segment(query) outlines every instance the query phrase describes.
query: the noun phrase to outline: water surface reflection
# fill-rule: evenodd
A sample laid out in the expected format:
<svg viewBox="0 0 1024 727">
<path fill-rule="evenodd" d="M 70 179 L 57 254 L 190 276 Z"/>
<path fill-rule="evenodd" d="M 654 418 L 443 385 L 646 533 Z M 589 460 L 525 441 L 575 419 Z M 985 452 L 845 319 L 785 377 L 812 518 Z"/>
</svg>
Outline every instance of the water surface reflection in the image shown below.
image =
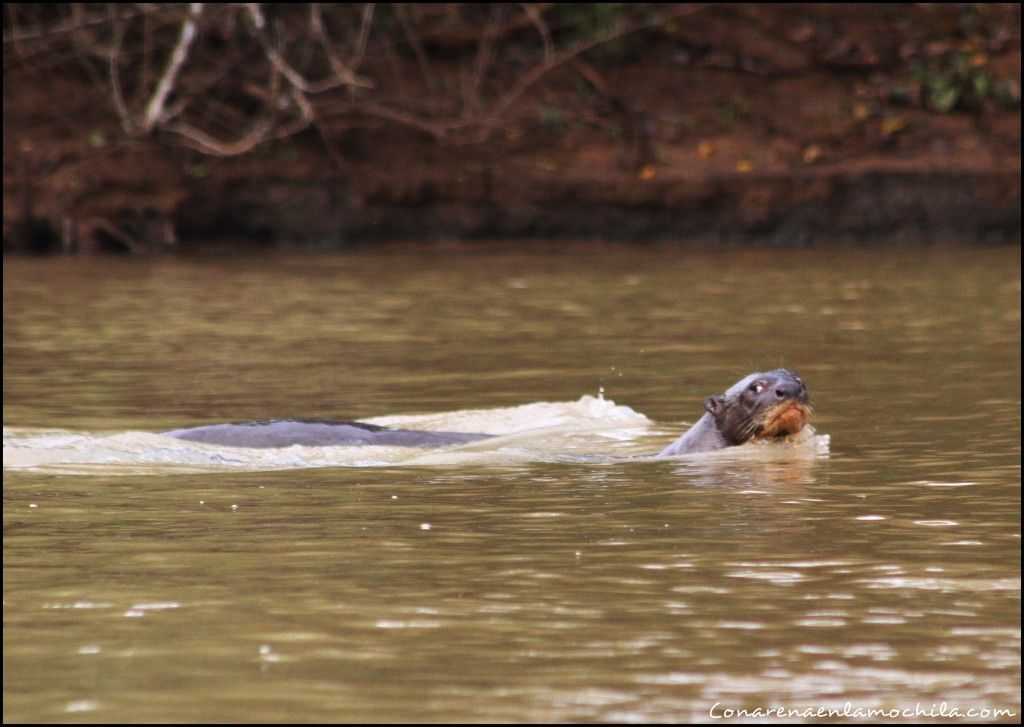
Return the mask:
<svg viewBox="0 0 1024 727">
<path fill-rule="evenodd" d="M 6 260 L 4 279 L 4 425 L 112 434 L 207 422 L 289 416 L 355 418 L 510 407 L 604 395 L 651 422 L 624 439 L 607 439 L 607 458 L 585 447 L 560 458 L 435 466 L 420 465 L 87 476 L 10 470 L 4 476 L 4 716 L 6 720 L 565 721 L 708 720 L 710 708 L 835 706 L 1020 708 L 1020 272 L 1018 249 L 842 251 L 786 251 L 708 252 L 603 248 L 591 257 L 501 253 L 465 257 L 361 255 L 268 260 Z M 701 414 L 700 401 L 750 371 L 779 365 L 797 368 L 812 388 L 818 429 L 833 439 L 828 457 L 652 461 L 636 455 L 656 451 Z M 566 448 L 598 441 L 576 434 L 558 442 Z"/>
</svg>

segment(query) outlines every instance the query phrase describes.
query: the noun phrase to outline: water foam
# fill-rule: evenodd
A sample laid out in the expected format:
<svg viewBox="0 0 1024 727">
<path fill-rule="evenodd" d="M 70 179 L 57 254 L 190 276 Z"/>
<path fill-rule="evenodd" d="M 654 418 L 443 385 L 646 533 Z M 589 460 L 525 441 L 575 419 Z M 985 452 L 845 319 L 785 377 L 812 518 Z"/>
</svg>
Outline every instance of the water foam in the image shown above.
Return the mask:
<svg viewBox="0 0 1024 727">
<path fill-rule="evenodd" d="M 60 474 L 97 475 L 169 474 L 220 471 L 258 471 L 334 467 L 440 466 L 510 466 L 543 462 L 612 463 L 633 459 L 650 459 L 662 447 L 662 434 L 645 415 L 601 397 L 585 396 L 570 402 L 538 402 L 506 408 L 464 410 L 438 413 L 383 416 L 365 420 L 374 424 L 401 428 L 461 432 L 483 432 L 494 438 L 438 450 L 377 446 L 288 447 L 273 449 L 240 448 L 184 441 L 153 432 L 134 431 L 110 433 L 4 427 L 3 434 L 3 465 L 5 470 Z M 801 448 L 814 455 L 828 450 L 828 437 L 815 436 L 812 429 L 805 440 L 790 443 L 786 449 Z M 761 444 L 729 449 L 734 456 L 744 449 L 746 455 L 761 459 L 786 451 Z"/>
<path fill-rule="evenodd" d="M 456 411 L 442 413 L 378 417 L 366 421 L 386 426 L 440 431 L 479 432 L 497 435 L 492 439 L 437 451 L 379 446 L 288 447 L 275 449 L 238 448 L 183 441 L 157 433 L 136 431 L 106 433 L 5 427 L 3 431 L 3 465 L 5 469 L 70 474 L 138 474 L 219 471 L 253 471 L 319 467 L 359 467 L 415 464 L 444 465 L 478 461 L 502 464 L 543 459 L 559 441 L 578 448 L 572 440 L 602 434 L 627 443 L 646 433 L 650 422 L 645 416 L 611 401 L 585 396 L 574 402 L 542 402 L 507 408 Z"/>
</svg>

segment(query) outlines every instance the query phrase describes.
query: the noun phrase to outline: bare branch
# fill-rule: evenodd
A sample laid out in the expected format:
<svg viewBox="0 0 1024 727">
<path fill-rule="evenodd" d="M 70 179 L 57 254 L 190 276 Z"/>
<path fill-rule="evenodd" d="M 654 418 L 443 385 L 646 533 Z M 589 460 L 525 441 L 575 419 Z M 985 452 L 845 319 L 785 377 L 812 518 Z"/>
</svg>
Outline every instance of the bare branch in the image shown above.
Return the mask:
<svg viewBox="0 0 1024 727">
<path fill-rule="evenodd" d="M 235 141 L 223 141 L 191 125 L 183 123 L 175 123 L 167 126 L 166 130 L 179 135 L 186 140 L 186 145 L 203 153 L 215 156 L 234 156 L 248 152 L 267 140 L 267 133 L 271 127 L 271 122 L 266 119 L 261 119 L 254 124 L 249 131 Z"/>
<path fill-rule="evenodd" d="M 553 70 L 592 49 L 616 39 L 662 23 L 668 20 L 691 14 L 703 9 L 705 4 L 678 7 L 674 11 L 634 25 L 612 29 L 574 47 L 553 56 L 547 61 L 536 66 L 519 79 L 494 105 L 488 117 L 480 121 L 480 131 L 478 140 L 482 141 L 488 138 L 499 121 L 515 102 L 519 100 L 526 91 Z"/>
<path fill-rule="evenodd" d="M 404 4 L 398 3 L 393 6 L 396 15 L 409 43 L 413 50 L 427 87 L 432 93 L 437 91 L 437 83 L 419 38 L 407 17 Z"/>
<path fill-rule="evenodd" d="M 652 5 L 620 13 L 623 23 L 561 50 L 556 46 L 547 3 L 527 2 L 516 5 L 394 5 L 384 24 L 376 13 L 376 3 L 331 6 L 313 3 L 299 15 L 260 3 L 135 4 L 127 8 L 111 4 L 101 20 L 87 4 L 73 4 L 63 12 L 41 11 L 25 4 L 8 7 L 8 27 L 4 40 L 14 65 L 44 48 L 47 60 L 71 52 L 111 101 L 112 110 L 128 134 L 146 134 L 165 129 L 187 146 L 218 156 L 243 154 L 265 142 L 317 126 L 318 131 L 385 120 L 448 143 L 471 144 L 485 141 L 540 82 L 556 70 L 572 64 L 602 95 L 614 102 L 599 74 L 581 61 L 583 54 L 609 41 L 704 9 L 704 4 Z M 533 55 L 536 64 L 523 68 L 521 60 Z"/>
<path fill-rule="evenodd" d="M 468 106 L 474 108 L 478 105 L 481 86 L 493 57 L 492 38 L 499 23 L 497 10 L 492 7 L 490 16 L 482 31 L 478 44 L 478 51 L 472 79 L 468 92 Z"/>
<path fill-rule="evenodd" d="M 190 3 L 188 12 L 182 24 L 178 41 L 169 58 L 167 67 L 156 88 L 145 110 L 140 128 L 143 133 L 150 133 L 163 119 L 164 109 L 167 98 L 173 89 L 177 77 L 188 56 L 189 49 L 195 38 L 197 21 L 204 8 L 204 3 Z"/>
<path fill-rule="evenodd" d="M 366 50 L 370 27 L 375 9 L 375 3 L 364 3 L 361 25 L 352 58 L 349 63 L 350 67 L 355 70 L 361 65 Z"/>
<path fill-rule="evenodd" d="M 258 39 L 268 60 L 291 85 L 305 93 L 321 93 L 345 85 L 373 88 L 372 81 L 357 76 L 337 59 L 337 66 L 331 61 L 334 74 L 327 78 L 314 82 L 309 81 L 285 60 L 283 56 L 270 42 L 263 31 L 266 24 L 258 3 L 250 3 L 245 6 L 249 13 Z M 325 35 L 320 37 L 326 43 Z"/>
<path fill-rule="evenodd" d="M 291 98 L 299 112 L 298 117 L 291 122 L 275 129 L 273 118 L 268 116 L 258 120 L 236 140 L 230 141 L 219 139 L 211 134 L 190 124 L 180 122 L 166 126 L 167 130 L 180 136 L 186 140 L 186 145 L 204 153 L 216 156 L 235 156 L 246 153 L 266 142 L 291 136 L 308 127 L 313 121 L 315 117 L 313 108 L 297 89 L 292 89 Z"/>
<path fill-rule="evenodd" d="M 89 16 L 85 16 L 80 13 L 74 13 L 70 20 L 52 25 L 36 27 L 29 29 L 20 29 L 16 22 L 12 22 L 12 30 L 2 36 L 4 45 L 11 43 L 17 44 L 24 41 L 47 39 L 73 33 L 86 27 L 101 25 L 109 22 L 109 14 L 97 14 Z M 130 11 L 126 10 L 123 16 L 127 20 L 138 15 L 142 12 L 137 10 Z M 8 6 L 9 11 L 13 14 L 13 10 Z"/>
<path fill-rule="evenodd" d="M 350 77 L 354 75 L 344 64 L 335 52 L 333 45 L 324 27 L 320 3 L 310 3 L 310 27 L 313 34 L 318 39 L 335 77 L 346 75 Z"/>
<path fill-rule="evenodd" d="M 135 130 L 135 122 L 123 98 L 119 73 L 120 51 L 123 40 L 124 30 L 123 25 L 117 17 L 112 15 L 110 19 L 113 25 L 114 39 L 108 53 L 108 61 L 112 102 L 125 132 L 132 134 Z"/>
<path fill-rule="evenodd" d="M 450 125 L 435 123 L 430 122 L 411 113 L 374 103 L 363 103 L 351 108 L 351 111 L 363 115 L 385 119 L 422 131 L 439 140 L 445 139 Z"/>
<path fill-rule="evenodd" d="M 519 3 L 525 13 L 537 29 L 542 39 L 544 47 L 544 56 L 545 62 L 550 62 L 554 53 L 554 47 L 549 28 L 544 21 L 543 16 L 535 3 Z"/>
</svg>

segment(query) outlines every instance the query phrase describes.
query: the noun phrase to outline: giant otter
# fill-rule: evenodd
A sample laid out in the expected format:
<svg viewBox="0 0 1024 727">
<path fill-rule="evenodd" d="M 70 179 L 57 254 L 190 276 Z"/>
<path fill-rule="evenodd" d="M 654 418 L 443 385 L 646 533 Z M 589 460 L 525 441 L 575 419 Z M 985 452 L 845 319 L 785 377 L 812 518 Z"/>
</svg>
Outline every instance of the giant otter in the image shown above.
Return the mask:
<svg viewBox="0 0 1024 727">
<path fill-rule="evenodd" d="M 710 396 L 705 401 L 706 414 L 680 438 L 660 452 L 659 457 L 713 450 L 741 444 L 752 439 L 779 438 L 799 432 L 806 423 L 810 408 L 807 390 L 799 376 L 785 368 L 769 372 L 751 374 L 726 391 L 723 396 Z M 312 446 L 343 446 L 378 445 L 423 448 L 433 448 L 458 445 L 487 439 L 493 436 L 486 434 L 395 429 L 356 421 L 320 421 L 285 420 L 248 423 L 218 424 L 179 429 L 163 433 L 183 440 L 234 447 L 277 448 L 295 445 Z"/>
<path fill-rule="evenodd" d="M 798 433 L 805 425 L 811 410 L 808 392 L 801 378 L 794 372 L 784 369 L 777 369 L 771 372 L 750 374 L 732 386 L 722 396 L 708 396 L 703 403 L 707 412 L 684 434 L 660 452 L 658 456 L 669 456 L 714 450 L 742 444 L 750 440 L 780 438 Z"/>
</svg>

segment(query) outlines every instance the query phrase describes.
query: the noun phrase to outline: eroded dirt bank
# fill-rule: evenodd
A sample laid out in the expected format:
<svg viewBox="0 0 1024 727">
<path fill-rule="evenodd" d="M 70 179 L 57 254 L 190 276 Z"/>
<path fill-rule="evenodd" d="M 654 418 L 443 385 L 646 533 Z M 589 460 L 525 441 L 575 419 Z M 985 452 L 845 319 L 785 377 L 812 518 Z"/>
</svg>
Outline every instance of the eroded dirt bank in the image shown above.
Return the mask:
<svg viewBox="0 0 1024 727">
<path fill-rule="evenodd" d="M 297 245 L 337 248 L 388 240 L 426 241 L 519 238 L 819 244 L 850 242 L 1020 242 L 1020 6 L 1000 6 L 966 30 L 955 23 L 915 24 L 914 10 L 902 20 L 875 10 L 848 11 L 759 6 L 747 13 L 714 6 L 678 25 L 631 37 L 632 47 L 614 54 L 580 56 L 529 87 L 485 141 L 454 140 L 359 113 L 331 119 L 238 156 L 215 156 L 188 148 L 160 131 L 146 136 L 126 133 L 94 78 L 74 66 L 19 61 L 5 35 L 3 250 L 7 251 L 182 250 L 228 239 L 244 246 Z M 958 58 L 974 74 L 949 81 L 961 100 L 949 106 L 936 79 Z M 440 60 L 437 73 L 458 73 L 457 60 Z M 972 86 L 983 82 L 987 93 L 970 98 Z"/>
</svg>

